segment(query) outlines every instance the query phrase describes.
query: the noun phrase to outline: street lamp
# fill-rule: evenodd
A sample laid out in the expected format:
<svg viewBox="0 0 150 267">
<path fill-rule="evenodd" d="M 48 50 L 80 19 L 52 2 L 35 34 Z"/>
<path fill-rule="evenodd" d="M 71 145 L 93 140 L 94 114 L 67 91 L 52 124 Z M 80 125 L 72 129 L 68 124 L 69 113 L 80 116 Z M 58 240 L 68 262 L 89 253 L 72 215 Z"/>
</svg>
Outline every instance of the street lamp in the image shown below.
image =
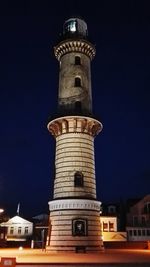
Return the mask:
<svg viewBox="0 0 150 267">
<path fill-rule="evenodd" d="M 6 237 L 6 228 L 2 226 L 1 227 L 1 223 L 3 222 L 3 214 L 1 217 L 1 215 L 4 211 L 4 209 L 0 208 L 0 247 L 3 247 L 5 245 Z"/>
<path fill-rule="evenodd" d="M 4 211 L 5 210 L 0 208 L 0 214 L 4 212 Z"/>
<path fill-rule="evenodd" d="M 0 215 L 4 212 L 4 209 L 0 208 Z M 0 224 L 2 221 L 1 215 L 0 218 Z"/>
</svg>

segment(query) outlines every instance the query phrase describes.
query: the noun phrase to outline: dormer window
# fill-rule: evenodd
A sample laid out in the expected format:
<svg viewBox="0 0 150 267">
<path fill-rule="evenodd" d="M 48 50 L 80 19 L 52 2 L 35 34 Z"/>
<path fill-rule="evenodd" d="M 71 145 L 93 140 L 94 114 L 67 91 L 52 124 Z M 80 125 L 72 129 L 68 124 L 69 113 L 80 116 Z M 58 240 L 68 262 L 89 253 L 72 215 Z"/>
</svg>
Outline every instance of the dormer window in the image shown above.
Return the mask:
<svg viewBox="0 0 150 267">
<path fill-rule="evenodd" d="M 75 87 L 81 87 L 81 78 L 80 77 L 76 77 L 75 80 Z"/>
<path fill-rule="evenodd" d="M 75 56 L 75 65 L 81 65 L 81 58 L 79 56 Z"/>
<path fill-rule="evenodd" d="M 150 214 L 150 202 L 146 202 L 148 203 L 145 203 L 144 208 L 144 214 Z"/>
</svg>

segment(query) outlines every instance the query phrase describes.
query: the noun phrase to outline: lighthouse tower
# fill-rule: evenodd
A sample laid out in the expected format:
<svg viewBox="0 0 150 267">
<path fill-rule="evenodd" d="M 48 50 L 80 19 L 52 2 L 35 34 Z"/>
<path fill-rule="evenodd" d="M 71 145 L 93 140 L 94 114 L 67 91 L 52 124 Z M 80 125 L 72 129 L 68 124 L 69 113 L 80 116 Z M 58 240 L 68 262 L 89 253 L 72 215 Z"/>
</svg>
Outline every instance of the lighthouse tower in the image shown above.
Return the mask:
<svg viewBox="0 0 150 267">
<path fill-rule="evenodd" d="M 101 235 L 100 216 L 100 207 L 101 203 L 97 201 L 96 192 L 95 162 L 94 155 L 94 139 L 98 133 L 102 130 L 102 125 L 99 121 L 95 119 L 92 112 L 91 68 L 90 70 L 91 62 L 95 55 L 95 48 L 88 40 L 87 24 L 81 18 L 70 18 L 64 23 L 62 36 L 61 40 L 54 49 L 55 56 L 59 62 L 59 75 L 58 110 L 57 115 L 54 119 L 49 121 L 47 126 L 49 131 L 54 137 L 56 141 L 55 168 L 54 187 L 53 200 L 49 202 L 50 217 L 49 224 L 49 231 L 47 239 L 47 249 L 53 252 L 98 252 L 104 249 Z"/>
</svg>

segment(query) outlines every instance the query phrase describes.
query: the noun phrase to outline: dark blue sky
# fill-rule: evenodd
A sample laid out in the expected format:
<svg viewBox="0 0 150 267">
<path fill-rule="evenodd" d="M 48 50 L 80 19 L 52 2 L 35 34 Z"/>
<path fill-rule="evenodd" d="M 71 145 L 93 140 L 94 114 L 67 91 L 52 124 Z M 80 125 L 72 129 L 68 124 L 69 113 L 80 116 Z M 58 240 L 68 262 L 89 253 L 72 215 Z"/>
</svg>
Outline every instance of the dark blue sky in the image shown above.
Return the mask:
<svg viewBox="0 0 150 267">
<path fill-rule="evenodd" d="M 46 126 L 48 116 L 55 113 L 57 106 L 58 74 L 58 63 L 53 54 L 53 46 L 57 44 L 58 36 L 62 29 L 64 21 L 73 15 L 79 15 L 84 18 L 88 25 L 89 38 L 96 46 L 97 53 L 92 66 L 93 113 L 100 118 L 104 127 L 102 132 L 95 140 L 97 191 L 98 199 L 104 202 L 115 201 L 132 197 L 141 197 L 150 192 L 150 53 L 150 26 L 148 1 L 93 1 L 89 4 L 85 1 L 6 1 L 0 8 L 0 20 L 1 24 L 0 33 L 0 118 L 0 206 L 5 208 L 9 214 L 15 215 L 18 202 L 21 202 L 20 211 L 23 215 L 35 215 L 48 209 L 48 202 L 51 198 L 51 184 L 54 168 L 54 156 L 55 142 L 53 138 L 48 132 Z"/>
</svg>

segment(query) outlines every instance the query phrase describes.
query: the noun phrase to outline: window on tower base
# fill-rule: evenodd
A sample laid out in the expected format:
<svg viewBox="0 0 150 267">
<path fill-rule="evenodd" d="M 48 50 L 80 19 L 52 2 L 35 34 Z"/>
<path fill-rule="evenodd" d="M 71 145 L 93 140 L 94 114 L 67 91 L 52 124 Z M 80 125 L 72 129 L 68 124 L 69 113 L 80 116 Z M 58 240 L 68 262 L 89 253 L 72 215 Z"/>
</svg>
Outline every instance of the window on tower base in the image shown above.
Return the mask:
<svg viewBox="0 0 150 267">
<path fill-rule="evenodd" d="M 75 236 L 86 236 L 87 234 L 87 220 L 85 219 L 74 219 L 72 222 L 72 235 Z"/>
</svg>

